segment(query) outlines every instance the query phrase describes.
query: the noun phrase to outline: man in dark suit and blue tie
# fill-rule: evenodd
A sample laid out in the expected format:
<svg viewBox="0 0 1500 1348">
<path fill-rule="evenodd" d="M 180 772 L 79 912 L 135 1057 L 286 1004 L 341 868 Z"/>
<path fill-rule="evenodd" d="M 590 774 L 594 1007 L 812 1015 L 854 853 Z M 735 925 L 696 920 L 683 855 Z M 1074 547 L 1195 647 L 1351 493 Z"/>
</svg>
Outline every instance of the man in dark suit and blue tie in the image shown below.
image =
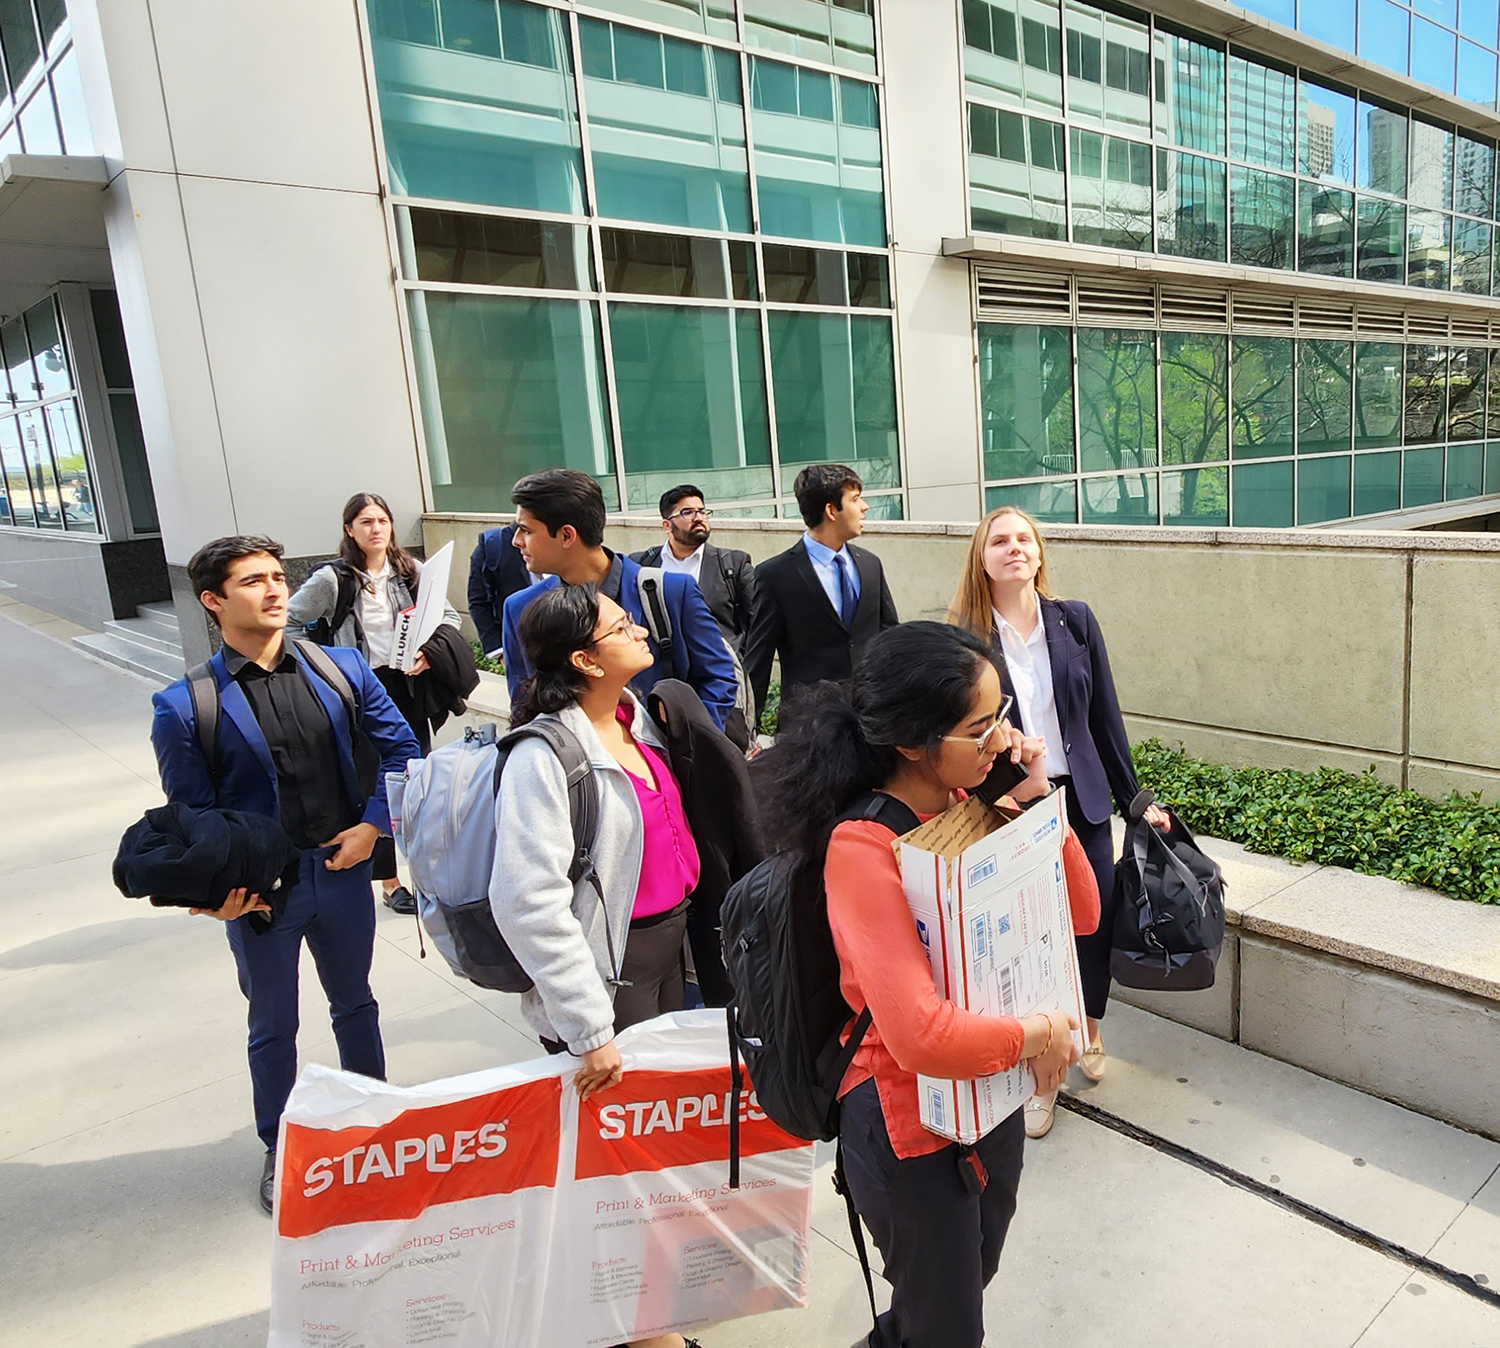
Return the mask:
<svg viewBox="0 0 1500 1348">
<path fill-rule="evenodd" d="M 233 890 L 221 910 L 196 910 L 223 920 L 249 1010 L 249 1057 L 257 1132 L 266 1150 L 259 1190 L 262 1207 L 271 1212 L 279 1120 L 296 1076 L 299 954 L 305 938 L 327 995 L 342 1068 L 382 1080 L 386 1071 L 376 1003 L 369 984 L 376 925 L 369 859 L 378 836 L 391 830 L 384 774 L 401 770 L 421 752 L 410 729 L 358 650 L 323 647 L 347 686 L 342 692 L 313 669 L 302 652 L 283 638 L 288 592 L 280 545 L 263 537 L 235 536 L 211 541 L 192 558 L 187 571 L 196 593 L 221 630 L 223 647 L 205 666 L 217 690 L 212 762 L 200 740 L 189 679 L 180 680 L 154 696 L 153 744 L 168 801 L 200 810 L 230 809 L 276 817 L 301 853 L 297 873 L 277 920 L 265 931 L 254 931 L 244 915 L 272 911 L 260 896 Z M 353 696 L 353 717 L 344 700 L 345 692 Z"/>
<path fill-rule="evenodd" d="M 756 609 L 745 648 L 744 663 L 758 711 L 764 706 L 773 658 L 780 655 L 782 700 L 790 704 L 799 688 L 824 680 L 848 680 L 866 645 L 879 632 L 900 622 L 879 559 L 872 553 L 854 546 L 851 540 L 860 536 L 868 507 L 859 475 L 844 465 L 813 463 L 798 473 L 793 490 L 808 531 L 793 547 L 765 561 L 756 570 Z"/>
</svg>

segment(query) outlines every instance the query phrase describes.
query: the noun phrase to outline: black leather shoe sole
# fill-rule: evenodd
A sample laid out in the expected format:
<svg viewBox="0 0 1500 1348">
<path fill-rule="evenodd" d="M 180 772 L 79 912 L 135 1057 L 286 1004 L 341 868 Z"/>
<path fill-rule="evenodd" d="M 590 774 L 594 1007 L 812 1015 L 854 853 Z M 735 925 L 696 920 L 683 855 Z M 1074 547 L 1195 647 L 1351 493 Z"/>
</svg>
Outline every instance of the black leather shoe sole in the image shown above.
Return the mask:
<svg viewBox="0 0 1500 1348">
<path fill-rule="evenodd" d="M 384 896 L 384 902 L 393 911 L 401 915 L 413 915 L 417 911 L 415 898 L 404 886 L 400 887 Z"/>
<path fill-rule="evenodd" d="M 263 1165 L 263 1171 L 258 1188 L 259 1201 L 263 1210 L 269 1215 L 273 1212 L 275 1185 L 275 1170 L 276 1152 L 267 1151 Z"/>
</svg>

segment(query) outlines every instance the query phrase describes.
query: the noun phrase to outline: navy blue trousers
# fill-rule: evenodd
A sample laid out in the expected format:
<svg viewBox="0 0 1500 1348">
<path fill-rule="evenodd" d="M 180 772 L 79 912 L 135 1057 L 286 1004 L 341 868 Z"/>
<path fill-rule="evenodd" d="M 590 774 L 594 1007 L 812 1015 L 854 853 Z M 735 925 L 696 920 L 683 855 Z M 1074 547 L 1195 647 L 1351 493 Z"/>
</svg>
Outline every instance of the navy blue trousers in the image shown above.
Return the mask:
<svg viewBox="0 0 1500 1348">
<path fill-rule="evenodd" d="M 341 871 L 330 871 L 322 864 L 334 849 L 324 847 L 304 851 L 297 882 L 289 894 L 284 913 L 270 930 L 257 935 L 243 919 L 225 924 L 236 962 L 240 987 L 248 1002 L 248 1050 L 257 1134 L 268 1150 L 276 1147 L 280 1118 L 297 1073 L 298 977 L 301 946 L 306 940 L 328 1001 L 342 1069 L 384 1080 L 385 1062 L 376 1002 L 369 984 L 375 932 L 375 914 L 369 862 Z"/>
<path fill-rule="evenodd" d="M 884 1276 L 893 1289 L 891 1310 L 882 1315 L 868 1342 L 871 1348 L 981 1348 L 983 1341 L 983 1291 L 995 1275 L 1016 1203 L 1025 1142 L 1023 1112 L 1019 1109 L 978 1142 L 976 1149 L 990 1177 L 982 1196 L 972 1195 L 960 1176 L 956 1144 L 924 1156 L 898 1159 L 891 1146 L 873 1079 L 851 1090 L 841 1101 L 840 1131 L 846 1174 L 856 1207 L 884 1260 Z"/>
<path fill-rule="evenodd" d="M 1100 897 L 1100 921 L 1095 933 L 1075 938 L 1086 1015 L 1096 1020 L 1102 1020 L 1106 1013 L 1111 983 L 1111 954 L 1116 912 L 1114 897 L 1115 857 L 1110 819 L 1096 825 L 1087 820 L 1077 805 L 1071 781 L 1064 778 L 1067 786 L 1066 802 L 1068 819 L 1085 851 L 1095 875 Z"/>
</svg>

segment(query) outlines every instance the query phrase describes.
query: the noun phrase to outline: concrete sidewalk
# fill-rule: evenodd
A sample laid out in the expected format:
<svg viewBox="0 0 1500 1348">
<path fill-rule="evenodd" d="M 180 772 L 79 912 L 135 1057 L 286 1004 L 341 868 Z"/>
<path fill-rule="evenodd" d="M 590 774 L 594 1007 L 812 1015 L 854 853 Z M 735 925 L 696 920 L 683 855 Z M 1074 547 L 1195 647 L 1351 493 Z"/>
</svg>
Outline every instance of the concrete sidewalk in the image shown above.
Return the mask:
<svg viewBox="0 0 1500 1348">
<path fill-rule="evenodd" d="M 10 866 L 0 917 L 0 1345 L 147 1345 L 204 1348 L 265 1343 L 270 1226 L 253 1200 L 261 1155 L 251 1124 L 242 1003 L 219 926 L 120 898 L 108 869 L 120 832 L 160 795 L 148 739 L 150 686 L 0 616 L 0 842 Z M 988 1305 L 990 1345 L 1151 1345 L 1500 1348 L 1500 1308 L 1391 1252 L 1395 1247 L 1500 1289 L 1500 1146 L 1126 1006 L 1114 1009 L 1105 1028 L 1113 1059 L 1105 1083 L 1080 1095 L 1107 1114 L 1103 1123 L 1061 1110 L 1053 1135 L 1029 1149 L 1018 1214 Z M 460 986 L 435 957 L 420 959 L 413 923 L 381 910 L 374 974 L 393 1081 L 416 1082 L 537 1054 L 512 999 Z M 725 1325 L 702 1334 L 705 1348 L 775 1345 L 846 1348 L 868 1329 L 864 1295 L 839 1199 L 819 1183 L 810 1308 Z M 311 963 L 304 965 L 303 1060 L 337 1061 Z M 1305 1206 L 1292 1212 L 1264 1193 L 1274 1190 Z M 1223 1179 L 1225 1172 L 1265 1188 L 1259 1193 Z"/>
</svg>

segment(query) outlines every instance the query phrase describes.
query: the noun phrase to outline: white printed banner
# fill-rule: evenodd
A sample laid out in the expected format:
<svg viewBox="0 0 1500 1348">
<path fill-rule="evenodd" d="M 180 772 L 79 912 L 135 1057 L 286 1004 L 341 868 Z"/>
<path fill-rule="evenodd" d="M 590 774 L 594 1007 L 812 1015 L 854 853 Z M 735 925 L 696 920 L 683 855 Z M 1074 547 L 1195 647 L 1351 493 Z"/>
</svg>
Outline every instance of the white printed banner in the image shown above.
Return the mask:
<svg viewBox="0 0 1500 1348">
<path fill-rule="evenodd" d="M 305 1069 L 287 1106 L 278 1153 L 270 1348 L 539 1348 L 565 1344 L 594 1348 L 805 1303 L 814 1149 L 766 1120 L 748 1090 L 740 1097 L 741 1186 L 727 1186 L 728 1120 L 732 1104 L 722 1012 L 706 1011 L 663 1017 L 619 1036 L 626 1071 L 622 1083 L 580 1104 L 572 1085 L 577 1060 L 555 1057 L 406 1089 L 316 1066 Z"/>
</svg>

